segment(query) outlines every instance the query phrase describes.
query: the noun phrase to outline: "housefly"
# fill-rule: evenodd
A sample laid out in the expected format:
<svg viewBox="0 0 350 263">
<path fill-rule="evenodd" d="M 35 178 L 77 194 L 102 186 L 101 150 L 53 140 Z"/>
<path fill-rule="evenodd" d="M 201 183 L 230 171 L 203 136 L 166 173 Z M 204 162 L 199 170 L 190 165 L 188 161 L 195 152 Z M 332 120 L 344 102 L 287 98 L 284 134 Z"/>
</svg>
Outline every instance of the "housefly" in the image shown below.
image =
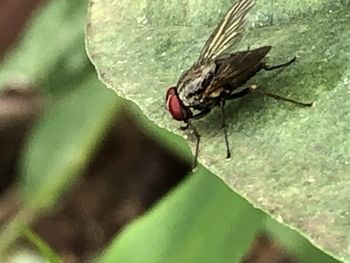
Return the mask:
<svg viewBox="0 0 350 263">
<path fill-rule="evenodd" d="M 222 116 L 222 124 L 227 152 L 225 157 L 229 158 L 231 156 L 227 134 L 224 109 L 225 101 L 242 97 L 250 93 L 256 93 L 273 98 L 277 100 L 287 101 L 298 105 L 310 107 L 314 103 L 305 103 L 260 90 L 256 85 L 245 86 L 246 82 L 262 69 L 268 71 L 286 67 L 292 64 L 296 59 L 296 57 L 282 64 L 271 66 L 266 63 L 265 58 L 272 46 L 265 46 L 250 50 L 240 51 L 233 53 L 228 52 L 239 42 L 243 35 L 245 27 L 246 17 L 248 13 L 254 5 L 254 0 L 240 0 L 231 7 L 210 36 L 203 47 L 196 63 L 189 69 L 182 74 L 176 85 L 167 89 L 166 97 L 167 109 L 175 120 L 182 121 L 187 125 L 181 129 L 191 128 L 196 138 L 196 148 L 193 166 L 196 167 L 199 150 L 200 135 L 196 128 L 193 126 L 192 121 L 204 117 L 216 106 L 220 107 Z"/>
</svg>

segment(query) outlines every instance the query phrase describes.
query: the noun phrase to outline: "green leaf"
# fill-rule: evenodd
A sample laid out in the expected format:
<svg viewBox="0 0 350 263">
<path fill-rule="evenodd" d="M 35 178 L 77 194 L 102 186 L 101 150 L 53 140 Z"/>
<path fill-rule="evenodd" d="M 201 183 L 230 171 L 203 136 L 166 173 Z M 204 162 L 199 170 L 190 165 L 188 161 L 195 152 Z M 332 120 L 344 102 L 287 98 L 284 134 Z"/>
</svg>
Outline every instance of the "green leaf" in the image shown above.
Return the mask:
<svg viewBox="0 0 350 263">
<path fill-rule="evenodd" d="M 45 241 L 42 240 L 40 236 L 39 236 L 28 227 L 23 225 L 22 230 L 22 236 L 24 237 L 34 245 L 38 250 L 41 254 L 43 258 L 45 258 L 48 262 L 55 263 L 61 263 L 62 261 L 60 258 Z"/>
<path fill-rule="evenodd" d="M 0 257 L 10 243 L 14 241 L 22 224 L 29 224 L 38 210 L 51 206 L 68 191 L 86 166 L 110 125 L 116 119 L 122 101 L 110 90 L 106 90 L 97 78 L 96 73 L 86 55 L 84 43 L 84 30 L 87 2 L 78 0 L 70 1 L 56 0 L 47 2 L 30 23 L 20 43 L 7 57 L 0 67 L 0 86 L 12 81 L 16 83 L 23 81 L 33 84 L 38 88 L 42 89 L 45 95 L 50 94 L 50 102 L 47 98 L 45 115 L 39 122 L 30 135 L 30 139 L 24 151 L 20 165 L 20 190 L 23 200 L 21 209 L 18 214 L 1 229 L 0 238 Z"/>
<path fill-rule="evenodd" d="M 33 132 L 32 139 L 29 144 L 25 153 L 22 168 L 22 194 L 24 198 L 25 206 L 36 209 L 49 206 L 58 199 L 57 198 L 62 196 L 62 190 L 71 185 L 75 178 L 84 169 L 86 164 L 90 159 L 92 153 L 94 153 L 107 128 L 115 117 L 120 104 L 118 98 L 110 91 L 102 89 L 101 85 L 94 75 L 90 75 L 90 78 L 81 84 L 79 88 L 69 96 L 64 97 L 60 102 L 53 105 L 49 111 Z"/>
<path fill-rule="evenodd" d="M 252 29 L 240 47 L 270 45 L 274 47 L 268 56 L 271 65 L 286 61 L 295 55 L 299 57 L 298 63 L 282 71 L 276 72 L 263 72 L 251 80 L 265 90 L 304 101 L 316 100 L 316 108 L 302 109 L 289 104 L 279 103 L 269 98 L 251 96 L 227 103 L 226 111 L 229 137 L 233 155 L 230 161 L 225 160 L 225 146 L 220 124 L 219 111 L 215 110 L 207 117 L 200 120 L 195 124 L 202 135 L 200 161 L 250 202 L 287 224 L 298 229 L 317 245 L 339 258 L 350 260 L 349 190 L 350 158 L 350 102 L 348 88 L 350 76 L 350 10 L 348 1 L 302 1 L 259 1 L 251 16 L 252 25 L 265 25 L 265 27 Z M 164 114 L 164 97 L 167 86 L 174 84 L 182 71 L 191 66 L 212 29 L 232 2 L 227 0 L 217 1 L 141 1 L 113 0 L 95 1 L 91 0 L 87 33 L 87 42 L 89 54 L 97 69 L 101 80 L 120 95 L 135 102 L 152 122 L 181 136 L 186 135 L 177 129 L 180 125 Z M 190 135 L 189 144 L 194 151 L 195 142 Z"/>
<path fill-rule="evenodd" d="M 5 57 L 4 61 L 0 66 L 0 87 L 9 82 L 26 82 L 38 84 L 44 82 L 52 82 L 53 74 L 49 74 L 59 68 L 62 74 L 68 73 L 78 75 L 81 70 L 88 65 L 83 46 L 84 33 L 83 29 L 86 17 L 86 1 L 72 0 L 74 1 L 57 0 L 59 1 L 48 1 L 40 7 L 33 19 L 29 22 L 21 40 L 15 48 Z M 63 85 L 60 89 L 66 90 Z"/>
<path fill-rule="evenodd" d="M 238 195 L 231 192 L 229 188 L 218 178 L 204 169 L 200 169 L 198 173 L 192 175 L 181 185 L 144 216 L 124 229 L 97 260 L 104 263 L 113 262 L 131 263 L 136 262 L 209 262 L 241 262 L 242 258 L 247 252 L 257 234 L 267 231 L 284 245 L 290 255 L 296 256 L 302 262 L 316 262 L 333 263 L 338 262 L 313 247 L 298 234 L 281 226 L 259 210 L 255 209 L 246 201 Z M 130 251 L 134 251 L 131 256 Z"/>
<path fill-rule="evenodd" d="M 180 185 L 173 194 L 163 199 L 159 205 L 147 215 L 125 229 L 105 252 L 99 261 L 104 263 L 113 262 L 170 262 L 239 262 L 253 241 L 256 231 L 261 227 L 263 220 L 262 213 L 252 207 L 238 196 L 233 194 L 218 178 L 205 171 L 200 171 L 199 173 L 191 176 L 189 180 Z M 137 247 L 137 253 L 129 254 Z M 203 248 L 208 249 L 203 252 Z"/>
<path fill-rule="evenodd" d="M 113 92 L 105 90 L 100 82 L 96 77 L 92 66 L 86 56 L 84 45 L 84 29 L 87 3 L 83 1 L 68 1 L 61 0 L 49 2 L 41 8 L 37 16 L 30 22 L 21 42 L 6 58 L 0 69 L 0 85 L 13 80 L 20 81 L 22 76 L 28 83 L 35 83 L 47 93 L 55 96 L 54 103 L 49 105 L 47 113 L 34 130 L 23 158 L 21 184 L 26 205 L 40 207 L 49 205 L 60 195 L 60 191 L 82 170 L 101 139 L 103 134 L 119 109 L 120 101 Z"/>
</svg>

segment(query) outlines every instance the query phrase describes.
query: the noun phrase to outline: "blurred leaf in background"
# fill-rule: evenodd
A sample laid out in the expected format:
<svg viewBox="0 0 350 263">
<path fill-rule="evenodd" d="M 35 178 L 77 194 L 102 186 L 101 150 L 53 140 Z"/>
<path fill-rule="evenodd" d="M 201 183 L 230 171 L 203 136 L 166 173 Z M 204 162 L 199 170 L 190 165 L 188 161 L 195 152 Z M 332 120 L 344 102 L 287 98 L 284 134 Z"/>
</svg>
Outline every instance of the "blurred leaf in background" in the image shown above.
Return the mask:
<svg viewBox="0 0 350 263">
<path fill-rule="evenodd" d="M 39 206 L 50 200 L 50 195 L 57 195 L 55 187 L 73 179 L 65 179 L 66 176 L 75 176 L 80 169 L 85 166 L 91 155 L 109 124 L 119 109 L 120 101 L 112 92 L 105 89 L 97 79 L 93 68 L 86 57 L 84 46 L 84 30 L 86 2 L 82 1 L 54 1 L 41 8 L 40 15 L 36 16 L 17 47 L 6 58 L 0 69 L 0 87 L 6 87 L 5 84 L 24 81 L 29 84 L 35 83 L 41 89 L 43 94 L 50 97 L 52 103 L 44 117 L 33 131 L 32 138 L 24 155 L 21 174 L 23 182 L 22 189 L 26 202 L 32 206 Z"/>
<path fill-rule="evenodd" d="M 87 164 L 110 124 L 115 118 L 120 108 L 120 100 L 110 91 L 104 89 L 86 56 L 84 45 L 84 27 L 86 8 L 86 1 L 52 1 L 41 7 L 38 14 L 30 23 L 20 43 L 5 58 L 0 67 L 0 89 L 12 85 L 35 85 L 49 101 L 44 116 L 31 132 L 30 139 L 23 154 L 21 165 L 20 180 L 22 200 L 22 209 L 27 215 L 53 204 L 57 199 L 63 197 L 63 192 L 66 188 L 71 186 Z M 9 239 L 8 234 L 13 234 L 12 230 L 4 228 L 1 245 L 3 249 Z"/>
</svg>

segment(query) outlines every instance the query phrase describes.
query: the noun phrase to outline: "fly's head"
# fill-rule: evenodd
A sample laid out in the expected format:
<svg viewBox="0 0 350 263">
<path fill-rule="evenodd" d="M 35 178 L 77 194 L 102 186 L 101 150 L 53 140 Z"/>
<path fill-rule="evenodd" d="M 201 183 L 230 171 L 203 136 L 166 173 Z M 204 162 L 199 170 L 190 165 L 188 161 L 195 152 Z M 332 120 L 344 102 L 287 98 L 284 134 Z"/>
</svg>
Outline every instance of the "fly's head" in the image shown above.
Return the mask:
<svg viewBox="0 0 350 263">
<path fill-rule="evenodd" d="M 166 101 L 167 109 L 175 120 L 187 122 L 192 116 L 192 112 L 189 108 L 185 106 L 179 97 L 177 92 L 177 88 L 175 86 L 171 86 L 173 87 L 168 88 L 166 95 Z"/>
</svg>

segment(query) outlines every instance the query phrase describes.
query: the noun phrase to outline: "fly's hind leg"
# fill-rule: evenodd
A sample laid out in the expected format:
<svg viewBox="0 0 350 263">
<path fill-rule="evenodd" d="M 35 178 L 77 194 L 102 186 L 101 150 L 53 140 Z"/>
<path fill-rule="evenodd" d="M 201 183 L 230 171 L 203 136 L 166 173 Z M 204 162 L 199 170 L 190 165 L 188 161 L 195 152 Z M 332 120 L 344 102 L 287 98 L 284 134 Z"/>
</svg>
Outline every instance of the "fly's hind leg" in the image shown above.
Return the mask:
<svg viewBox="0 0 350 263">
<path fill-rule="evenodd" d="M 259 89 L 258 89 L 256 85 L 252 85 L 252 86 L 248 88 L 251 91 L 249 92 L 260 94 L 264 96 L 267 96 L 273 98 L 277 100 L 280 100 L 288 102 L 301 106 L 306 107 L 310 107 L 314 106 L 314 102 L 308 103 L 298 101 L 285 97 L 275 94 L 263 91 Z"/>
<path fill-rule="evenodd" d="M 223 97 L 224 100 L 228 100 L 235 99 L 239 98 L 251 93 L 251 92 L 250 88 L 245 88 L 240 91 L 235 93 L 230 94 L 228 93 L 229 94 L 224 94 Z"/>
<path fill-rule="evenodd" d="M 308 103 L 298 101 L 285 97 L 275 94 L 263 91 L 256 87 L 258 86 L 254 85 L 251 85 L 251 86 L 244 89 L 237 93 L 227 95 L 223 98 L 227 100 L 242 97 L 250 93 L 254 93 L 273 98 L 277 100 L 280 100 L 292 103 L 300 106 L 307 107 L 312 107 L 314 104 L 314 102 Z"/>
<path fill-rule="evenodd" d="M 293 57 L 292 59 L 285 63 L 280 64 L 272 66 L 269 65 L 265 63 L 263 65 L 263 69 L 267 71 L 269 71 L 281 68 L 287 67 L 296 61 L 297 57 Z"/>
</svg>

